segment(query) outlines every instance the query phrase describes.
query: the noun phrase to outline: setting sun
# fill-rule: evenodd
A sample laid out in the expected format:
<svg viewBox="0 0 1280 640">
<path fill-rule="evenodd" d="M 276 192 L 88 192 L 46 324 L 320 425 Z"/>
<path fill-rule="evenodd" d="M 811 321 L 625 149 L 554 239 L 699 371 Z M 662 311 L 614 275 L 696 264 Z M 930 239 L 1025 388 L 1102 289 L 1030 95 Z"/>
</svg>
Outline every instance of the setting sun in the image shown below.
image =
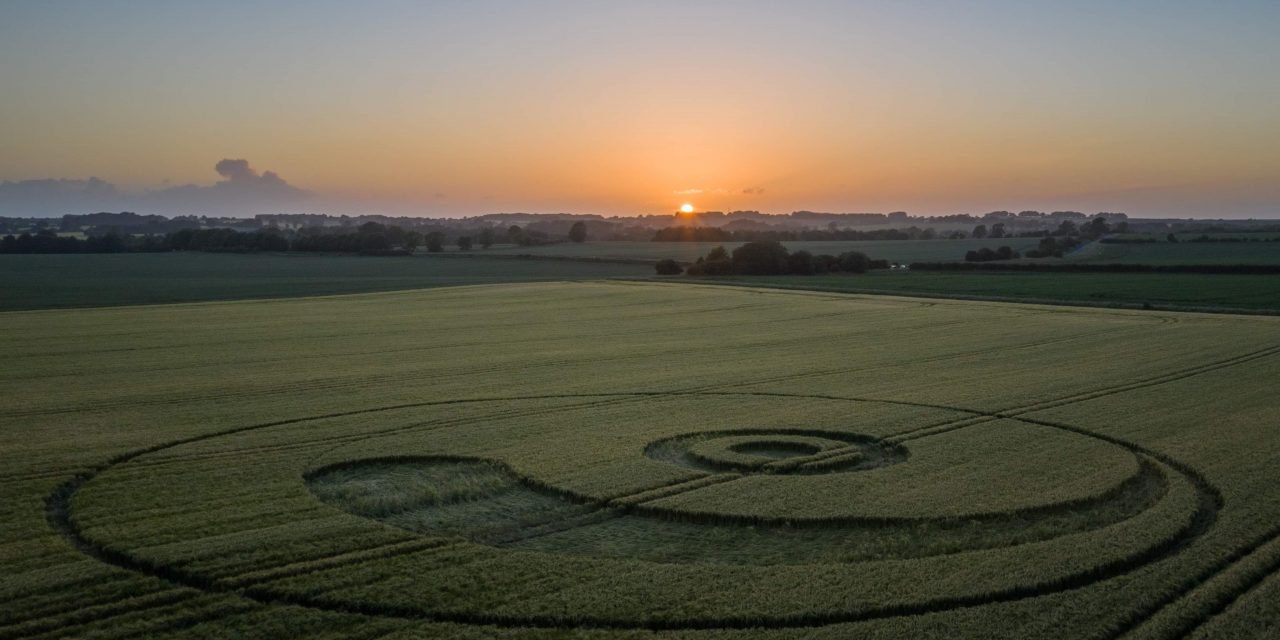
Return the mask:
<svg viewBox="0 0 1280 640">
<path fill-rule="evenodd" d="M 688 203 L 685 203 L 680 206 L 680 212 L 682 213 L 689 214 L 694 212 L 694 208 L 692 204 Z"/>
</svg>

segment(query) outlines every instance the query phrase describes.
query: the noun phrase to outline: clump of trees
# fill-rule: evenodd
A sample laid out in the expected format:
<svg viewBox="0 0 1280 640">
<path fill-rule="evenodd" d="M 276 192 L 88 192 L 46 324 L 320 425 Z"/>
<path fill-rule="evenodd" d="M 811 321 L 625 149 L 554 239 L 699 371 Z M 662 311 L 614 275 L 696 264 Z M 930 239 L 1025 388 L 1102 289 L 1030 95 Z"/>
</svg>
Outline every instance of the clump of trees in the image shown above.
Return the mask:
<svg viewBox="0 0 1280 640">
<path fill-rule="evenodd" d="M 1082 242 L 1081 238 L 1074 236 L 1066 236 L 1057 238 L 1050 236 L 1041 239 L 1037 247 L 1033 249 L 1026 251 L 1025 256 L 1028 258 L 1034 258 L 1061 257 L 1066 253 L 1071 251 L 1078 247 Z"/>
<path fill-rule="evenodd" d="M 684 270 L 682 266 L 673 259 L 660 259 L 655 265 L 655 270 L 658 275 L 680 275 Z"/>
<path fill-rule="evenodd" d="M 983 248 L 976 250 L 971 250 L 966 253 L 965 258 L 965 262 L 987 262 L 991 261 L 1016 259 L 1020 257 L 1019 253 L 1008 246 L 1002 246 L 997 249 Z"/>
<path fill-rule="evenodd" d="M 729 252 L 722 246 L 717 247 L 688 267 L 687 274 L 697 276 L 738 275 L 809 275 L 827 273 L 864 273 L 873 269 L 887 269 L 890 265 L 887 260 L 873 260 L 861 252 L 851 251 L 835 256 L 827 254 L 814 255 L 804 250 L 790 252 L 777 240 L 748 242 Z"/>
</svg>

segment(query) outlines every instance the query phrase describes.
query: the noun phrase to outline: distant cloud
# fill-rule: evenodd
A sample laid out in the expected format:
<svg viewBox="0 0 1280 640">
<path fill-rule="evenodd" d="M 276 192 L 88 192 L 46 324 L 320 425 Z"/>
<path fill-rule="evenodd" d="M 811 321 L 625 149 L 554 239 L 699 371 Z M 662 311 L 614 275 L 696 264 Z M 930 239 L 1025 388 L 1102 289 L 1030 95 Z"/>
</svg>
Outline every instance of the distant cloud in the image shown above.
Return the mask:
<svg viewBox="0 0 1280 640">
<path fill-rule="evenodd" d="M 138 193 L 123 192 L 110 183 L 96 178 L 84 180 L 50 179 L 0 183 L 0 215 L 21 216 L 42 216 L 123 210 L 170 215 L 250 216 L 254 214 L 297 211 L 312 198 L 310 193 L 289 184 L 275 172 L 267 171 L 260 174 L 244 159 L 222 159 L 213 169 L 225 179 L 208 186 L 189 184 Z"/>
<path fill-rule="evenodd" d="M 80 213 L 82 208 L 96 202 L 107 208 L 118 205 L 124 197 L 111 183 L 93 177 L 86 180 L 62 179 L 44 179 L 0 182 L 0 215 L 39 216 L 75 212 Z"/>
<path fill-rule="evenodd" d="M 707 194 L 712 195 L 763 195 L 766 190 L 762 187 L 749 187 L 736 190 L 718 187 L 714 188 L 692 188 L 673 190 L 673 194 L 682 196 Z"/>
<path fill-rule="evenodd" d="M 251 180 L 258 178 L 258 174 L 251 168 L 248 161 L 244 159 L 224 159 L 215 164 L 215 171 L 230 181 L 239 180 Z"/>
</svg>

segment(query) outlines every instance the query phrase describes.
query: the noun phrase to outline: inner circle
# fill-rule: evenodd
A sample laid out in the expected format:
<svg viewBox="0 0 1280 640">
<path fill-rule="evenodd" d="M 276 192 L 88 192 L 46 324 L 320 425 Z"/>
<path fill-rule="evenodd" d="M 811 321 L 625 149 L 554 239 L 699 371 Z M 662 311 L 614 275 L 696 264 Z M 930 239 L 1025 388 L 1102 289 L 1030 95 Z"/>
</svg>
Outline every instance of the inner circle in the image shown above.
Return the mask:
<svg viewBox="0 0 1280 640">
<path fill-rule="evenodd" d="M 802 475 L 862 471 L 904 462 L 910 455 L 905 447 L 863 434 L 826 430 L 762 428 L 736 430 L 695 432 L 662 439 L 651 443 L 645 448 L 645 455 L 653 460 L 713 473 L 731 472 L 745 474 L 795 474 Z"/>
</svg>

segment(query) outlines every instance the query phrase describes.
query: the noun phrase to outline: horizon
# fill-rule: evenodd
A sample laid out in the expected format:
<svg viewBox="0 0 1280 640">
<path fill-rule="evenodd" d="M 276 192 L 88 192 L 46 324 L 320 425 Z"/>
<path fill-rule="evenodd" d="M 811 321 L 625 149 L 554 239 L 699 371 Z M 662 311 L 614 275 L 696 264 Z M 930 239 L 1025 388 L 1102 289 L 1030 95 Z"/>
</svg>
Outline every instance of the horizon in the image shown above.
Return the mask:
<svg viewBox="0 0 1280 640">
<path fill-rule="evenodd" d="M 534 211 L 621 217 L 670 214 L 686 203 L 701 211 L 908 212 L 914 216 L 1030 210 L 1117 211 L 1136 218 L 1275 219 L 1280 212 L 1280 82 L 1269 68 L 1280 49 L 1272 34 L 1280 4 L 1254 1 L 1215 6 L 1187 3 L 932 3 L 846 6 L 832 2 L 803 2 L 780 9 L 767 3 L 665 2 L 621 6 L 582 2 L 430 4 L 384 2 L 358 7 L 322 1 L 300 7 L 136 1 L 105 6 L 87 2 L 29 2 L 5 6 L 0 24 L 0 73 L 11 92 L 0 118 L 0 216 L 44 217 L 126 210 L 142 214 L 252 217 L 256 214 L 301 213 L 451 218 Z"/>
</svg>

